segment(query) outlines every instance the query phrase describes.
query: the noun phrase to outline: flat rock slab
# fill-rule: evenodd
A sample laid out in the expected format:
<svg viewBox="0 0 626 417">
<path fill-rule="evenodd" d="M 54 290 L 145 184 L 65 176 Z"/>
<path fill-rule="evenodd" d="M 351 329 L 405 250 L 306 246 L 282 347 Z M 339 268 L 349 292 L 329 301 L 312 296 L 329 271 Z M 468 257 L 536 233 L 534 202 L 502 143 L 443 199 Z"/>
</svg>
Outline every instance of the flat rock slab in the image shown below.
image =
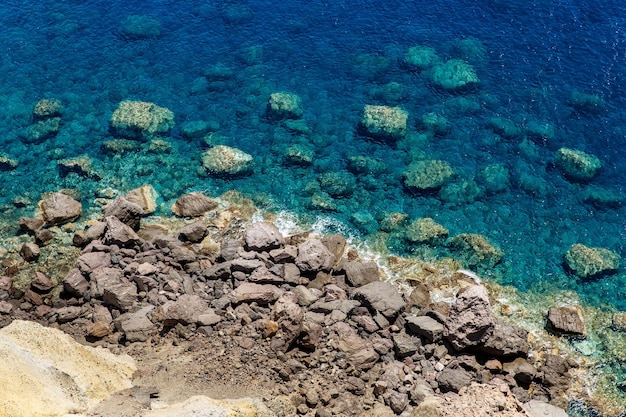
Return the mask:
<svg viewBox="0 0 626 417">
<path fill-rule="evenodd" d="M 248 226 L 244 232 L 244 239 L 247 247 L 252 250 L 257 251 L 267 251 L 284 246 L 285 242 L 284 238 L 276 226 L 270 223 L 264 222 L 257 222 Z"/>
<path fill-rule="evenodd" d="M 409 333 L 419 335 L 424 337 L 431 342 L 436 342 L 442 340 L 444 329 L 444 325 L 438 321 L 428 316 L 410 316 L 406 318 L 406 327 Z"/>
<path fill-rule="evenodd" d="M 54 193 L 48 198 L 39 202 L 39 207 L 42 212 L 45 223 L 52 225 L 56 225 L 66 223 L 79 217 L 82 211 L 82 204 L 69 196 L 59 192 Z"/>
<path fill-rule="evenodd" d="M 364 304 L 368 306 L 372 309 L 379 312 L 387 318 L 392 318 L 404 309 L 406 303 L 400 294 L 393 285 L 385 282 L 377 281 L 365 285 L 355 290 L 354 294 L 354 298 L 362 300 Z"/>
<path fill-rule="evenodd" d="M 558 333 L 562 333 L 574 335 L 579 335 L 583 336 L 586 335 L 586 330 L 583 313 L 582 309 L 578 306 L 565 306 L 563 307 L 551 308 L 548 313 L 548 325 L 550 329 Z"/>
<path fill-rule="evenodd" d="M 270 284 L 258 284 L 245 282 L 240 285 L 227 296 L 235 304 L 243 302 L 256 302 L 263 305 L 276 301 L 283 292 L 284 291 L 275 286 Z"/>
</svg>

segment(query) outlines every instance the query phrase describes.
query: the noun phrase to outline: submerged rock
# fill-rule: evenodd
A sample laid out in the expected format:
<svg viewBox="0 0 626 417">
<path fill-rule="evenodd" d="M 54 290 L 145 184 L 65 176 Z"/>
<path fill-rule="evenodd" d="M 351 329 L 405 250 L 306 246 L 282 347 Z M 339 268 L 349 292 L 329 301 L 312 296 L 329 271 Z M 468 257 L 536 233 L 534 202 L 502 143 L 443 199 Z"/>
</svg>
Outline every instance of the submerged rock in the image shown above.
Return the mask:
<svg viewBox="0 0 626 417">
<path fill-rule="evenodd" d="M 174 127 L 174 113 L 168 109 L 149 102 L 131 101 L 121 101 L 110 119 L 111 128 L 120 136 L 135 139 L 150 139 L 155 136 L 166 134 Z"/>
<path fill-rule="evenodd" d="M 301 106 L 301 98 L 295 94 L 284 92 L 271 93 L 267 106 L 267 113 L 270 118 L 279 119 L 292 118 L 292 119 L 301 117 L 303 113 L 303 110 Z"/>
<path fill-rule="evenodd" d="M 253 157 L 250 155 L 236 148 L 223 145 L 217 145 L 204 152 L 202 158 L 202 164 L 205 170 L 210 174 L 221 176 L 234 176 L 251 174 L 253 165 Z"/>
<path fill-rule="evenodd" d="M 462 233 L 450 239 L 449 243 L 451 247 L 459 251 L 461 261 L 469 266 L 481 266 L 485 268 L 491 268 L 498 264 L 504 256 L 504 252 L 489 242 L 486 237 L 479 234 L 474 234 Z"/>
<path fill-rule="evenodd" d="M 430 76 L 432 83 L 447 90 L 457 90 L 479 84 L 479 79 L 473 67 L 465 61 L 458 59 L 452 59 L 440 64 L 436 65 L 431 69 Z"/>
<path fill-rule="evenodd" d="M 411 163 L 404 173 L 404 183 L 410 190 L 425 191 L 431 191 L 439 189 L 449 181 L 454 175 L 454 171 L 447 162 L 439 160 L 420 160 Z"/>
<path fill-rule="evenodd" d="M 403 57 L 403 62 L 408 68 L 412 69 L 425 70 L 441 63 L 441 58 L 437 54 L 434 48 L 420 45 L 410 47 Z"/>
<path fill-rule="evenodd" d="M 359 124 L 359 130 L 365 135 L 377 139 L 396 141 L 402 139 L 406 135 L 408 118 L 408 112 L 398 107 L 381 106 L 373 105 L 365 105 Z"/>
<path fill-rule="evenodd" d="M 191 193 L 185 194 L 178 198 L 176 202 L 172 205 L 171 209 L 174 214 L 181 217 L 196 217 L 201 216 L 207 212 L 213 210 L 218 207 L 218 203 L 212 199 L 199 192 L 195 192 Z"/>
<path fill-rule="evenodd" d="M 573 244 L 564 256 L 566 267 L 579 277 L 586 279 L 600 278 L 604 275 L 611 274 L 617 272 L 621 262 L 621 257 L 617 253 L 605 248 L 598 248 L 590 247 L 580 244 Z"/>
<path fill-rule="evenodd" d="M 602 166 L 601 161 L 595 156 L 578 150 L 566 148 L 561 148 L 556 152 L 555 161 L 556 166 L 562 170 L 565 177 L 573 181 L 585 182 L 594 178 Z"/>
<path fill-rule="evenodd" d="M 438 223 L 431 218 L 420 218 L 412 222 L 406 229 L 405 236 L 408 241 L 422 244 L 425 243 L 429 244 L 440 243 L 447 237 L 449 232 L 447 228 Z"/>
</svg>

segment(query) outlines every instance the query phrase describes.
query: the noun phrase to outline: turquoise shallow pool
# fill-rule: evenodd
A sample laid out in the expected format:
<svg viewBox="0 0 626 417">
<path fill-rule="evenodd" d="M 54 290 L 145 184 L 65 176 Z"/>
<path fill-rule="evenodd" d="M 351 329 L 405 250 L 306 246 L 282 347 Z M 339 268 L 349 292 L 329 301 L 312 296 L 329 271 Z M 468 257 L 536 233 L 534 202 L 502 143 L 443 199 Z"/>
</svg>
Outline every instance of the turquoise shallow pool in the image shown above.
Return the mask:
<svg viewBox="0 0 626 417">
<path fill-rule="evenodd" d="M 433 217 L 453 234 L 481 233 L 506 253 L 501 264 L 480 272 L 500 282 L 528 290 L 576 289 L 587 303 L 626 309 L 626 272 L 586 282 L 564 272 L 562 255 L 575 243 L 606 248 L 624 256 L 624 150 L 626 127 L 624 71 L 626 5 L 619 1 L 537 1 L 524 4 L 507 0 L 482 2 L 456 1 L 415 2 L 393 1 L 288 2 L 234 1 L 9 1 L 0 6 L 0 152 L 18 166 L 3 166 L 0 176 L 0 207 L 8 221 L 30 213 L 41 192 L 78 187 L 87 205 L 107 186 L 124 191 L 150 182 L 166 203 L 186 191 L 201 190 L 214 195 L 235 187 L 266 208 L 336 219 L 356 234 L 369 235 L 380 231 L 389 212 L 405 213 L 409 222 L 420 217 Z M 167 108 L 175 114 L 176 127 L 163 138 L 171 144 L 170 150 L 137 140 L 128 152 L 113 151 L 105 145 L 116 137 L 108 122 L 121 100 L 144 100 Z M 407 64 L 405 54 L 413 46 L 431 47 L 439 60 L 461 59 L 470 64 L 479 80 L 473 87 L 451 90 L 437 86 L 429 72 Z M 366 104 L 400 107 L 409 113 L 407 137 L 394 144 L 364 138 L 356 127 Z M 254 156 L 254 174 L 232 178 L 218 178 L 201 172 L 201 153 L 214 144 L 229 144 Z M 455 175 L 441 190 L 416 194 L 403 185 L 403 175 L 411 162 L 423 159 L 445 160 Z M 571 181 L 553 163 L 557 149 L 564 147 L 582 150 L 599 158 L 604 167 L 589 182 Z M 65 108 L 57 134 L 39 141 L 25 138 L 35 103 L 42 98 L 58 98 Z M 266 106 L 271 92 L 286 91 L 300 96 L 303 115 L 295 126 L 266 117 Z M 100 177 L 60 172 L 57 161 L 87 154 Z M 391 232 L 387 244 L 399 254 L 424 254 L 426 250 Z M 192 121 L 205 121 L 212 134 L 208 140 L 183 134 Z M 304 164 L 285 157 L 295 145 L 311 159 Z M 484 173 L 495 166 L 499 175 L 489 184 Z M 431 113 L 446 126 L 422 120 Z M 325 204 L 313 203 L 312 197 L 321 191 Z M 354 161 L 367 156 L 367 168 Z M 446 255 L 446 249 L 436 249 L 433 254 Z M 329 186 L 323 178 L 332 175 Z"/>
</svg>

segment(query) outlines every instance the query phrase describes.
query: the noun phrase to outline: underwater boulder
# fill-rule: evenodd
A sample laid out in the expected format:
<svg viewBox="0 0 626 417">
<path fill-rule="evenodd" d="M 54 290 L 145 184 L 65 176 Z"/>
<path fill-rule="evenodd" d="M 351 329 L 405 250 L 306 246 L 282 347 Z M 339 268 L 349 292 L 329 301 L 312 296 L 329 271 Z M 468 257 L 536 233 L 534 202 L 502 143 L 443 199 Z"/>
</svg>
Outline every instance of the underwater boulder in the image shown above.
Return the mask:
<svg viewBox="0 0 626 417">
<path fill-rule="evenodd" d="M 174 113 L 168 109 L 149 102 L 131 101 L 121 101 L 110 119 L 110 125 L 114 132 L 123 137 L 134 139 L 150 139 L 155 136 L 167 134 L 175 126 L 174 117 Z"/>
<path fill-rule="evenodd" d="M 404 54 L 402 64 L 410 69 L 425 70 L 441 63 L 441 58 L 437 54 L 434 48 L 420 45 L 412 47 Z"/>
<path fill-rule="evenodd" d="M 485 236 L 478 234 L 463 233 L 451 238 L 449 242 L 450 247 L 458 252 L 458 258 L 465 266 L 472 267 L 480 266 L 486 268 L 491 268 L 498 264 L 504 256 L 504 252 L 500 249 L 489 242 Z"/>
<path fill-rule="evenodd" d="M 454 172 L 451 167 L 447 162 L 439 160 L 420 160 L 411 163 L 404 173 L 404 184 L 410 189 L 420 191 L 431 191 L 439 189 L 444 185 L 454 176 Z"/>
<path fill-rule="evenodd" d="M 420 218 L 415 220 L 406 228 L 405 237 L 408 241 L 421 244 L 431 244 L 442 243 L 444 239 L 448 237 L 449 232 L 447 228 L 438 223 L 434 219 L 426 217 L 428 218 Z"/>
<path fill-rule="evenodd" d="M 53 117 L 39 120 L 23 129 L 23 130 L 19 132 L 20 139 L 27 144 L 42 144 L 44 141 L 57 135 L 60 129 L 61 117 Z"/>
<path fill-rule="evenodd" d="M 286 92 L 277 92 L 271 94 L 268 102 L 266 111 L 269 118 L 277 120 L 284 119 L 296 119 L 301 117 L 303 113 L 300 97 L 295 94 Z"/>
<path fill-rule="evenodd" d="M 433 112 L 431 112 L 423 115 L 417 124 L 423 130 L 433 136 L 443 136 L 449 131 L 449 127 L 448 120 L 443 116 Z"/>
<path fill-rule="evenodd" d="M 510 185 L 510 172 L 508 168 L 502 164 L 491 164 L 483 168 L 479 173 L 478 178 L 485 191 L 489 194 L 497 193 L 505 191 Z"/>
<path fill-rule="evenodd" d="M 555 158 L 555 164 L 563 173 L 567 179 L 576 182 L 584 182 L 589 181 L 595 177 L 602 166 L 601 161 L 595 156 L 582 151 L 568 148 L 560 148 L 557 152 Z"/>
<path fill-rule="evenodd" d="M 42 99 L 37 102 L 33 110 L 33 114 L 32 115 L 34 120 L 42 120 L 57 117 L 61 117 L 64 111 L 64 107 L 61 101 L 57 99 L 51 98 Z"/>
<path fill-rule="evenodd" d="M 12 158 L 7 155 L 3 153 L 0 153 L 0 171 L 8 171 L 16 169 L 19 163 L 17 159 Z"/>
<path fill-rule="evenodd" d="M 433 67 L 430 72 L 430 77 L 431 81 L 434 85 L 450 91 L 463 89 L 477 85 L 479 83 L 479 79 L 473 67 L 465 61 L 458 59 L 452 59 Z"/>
<path fill-rule="evenodd" d="M 331 172 L 323 173 L 319 178 L 320 187 L 323 191 L 336 198 L 347 197 L 353 194 L 356 187 L 356 180 L 354 176 L 347 171 L 337 171 L 335 172 Z"/>
<path fill-rule="evenodd" d="M 69 195 L 59 192 L 53 193 L 47 198 L 38 203 L 38 207 L 42 214 L 47 225 L 60 225 L 74 220 L 79 217 L 82 211 L 82 207 L 81 203 L 77 201 Z"/>
<path fill-rule="evenodd" d="M 590 247 L 580 244 L 573 244 L 570 248 L 564 255 L 565 267 L 581 278 L 586 279 L 598 278 L 610 274 L 617 272 L 621 262 L 621 257 L 616 253 L 606 248 Z"/>
<path fill-rule="evenodd" d="M 358 127 L 359 132 L 364 135 L 376 139 L 391 141 L 396 141 L 405 137 L 407 130 L 408 112 L 398 107 L 394 107 L 373 105 L 365 105 Z"/>
<path fill-rule="evenodd" d="M 218 176 L 234 176 L 247 175 L 252 173 L 253 160 L 252 156 L 236 148 L 223 145 L 219 145 L 209 149 L 203 153 L 202 160 L 202 164 L 205 170 L 210 174 Z"/>
<path fill-rule="evenodd" d="M 129 15 L 122 21 L 122 33 L 124 38 L 132 40 L 154 38 L 159 37 L 161 33 L 161 22 L 155 17 L 147 15 Z"/>
</svg>

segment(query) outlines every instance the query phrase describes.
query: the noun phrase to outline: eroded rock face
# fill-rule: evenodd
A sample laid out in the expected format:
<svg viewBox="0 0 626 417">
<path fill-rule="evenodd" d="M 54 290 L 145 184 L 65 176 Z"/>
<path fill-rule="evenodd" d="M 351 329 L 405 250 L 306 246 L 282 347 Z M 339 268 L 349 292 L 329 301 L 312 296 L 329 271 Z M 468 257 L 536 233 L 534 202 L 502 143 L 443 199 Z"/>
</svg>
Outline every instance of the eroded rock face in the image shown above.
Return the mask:
<svg viewBox="0 0 626 417">
<path fill-rule="evenodd" d="M 451 308 L 448 318 L 445 323 L 446 327 L 444 334 L 446 338 L 452 345 L 455 349 L 460 350 L 483 343 L 491 336 L 495 325 L 495 319 L 492 314 L 487 290 L 482 286 L 471 286 L 460 293 Z"/>
<path fill-rule="evenodd" d="M 58 330 L 44 327 L 36 323 L 17 320 L 0 331 L 0 355 L 3 359 L 3 370 L 0 374 L 0 402 L 2 415 L 17 417 L 28 417 L 36 415 L 61 416 L 83 412 L 95 403 L 108 397 L 114 392 L 132 386 L 131 378 L 136 369 L 134 362 L 129 356 L 115 356 L 107 350 L 88 347 L 78 344 L 69 336 Z"/>
</svg>

